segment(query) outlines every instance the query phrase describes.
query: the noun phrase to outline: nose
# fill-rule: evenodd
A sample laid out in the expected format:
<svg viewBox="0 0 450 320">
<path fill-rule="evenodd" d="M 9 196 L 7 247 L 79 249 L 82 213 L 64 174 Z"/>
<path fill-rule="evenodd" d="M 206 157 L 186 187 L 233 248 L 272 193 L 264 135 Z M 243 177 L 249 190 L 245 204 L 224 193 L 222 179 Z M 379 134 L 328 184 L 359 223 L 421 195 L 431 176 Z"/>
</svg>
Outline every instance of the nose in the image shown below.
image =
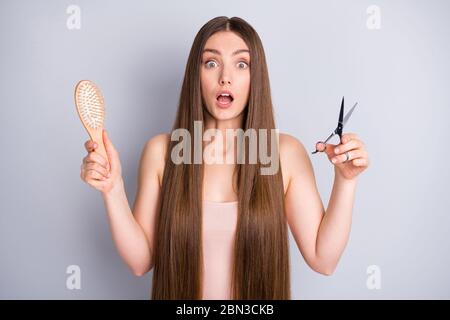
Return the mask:
<svg viewBox="0 0 450 320">
<path fill-rule="evenodd" d="M 222 85 L 229 84 L 230 86 L 231 82 L 229 79 L 227 79 L 223 78 L 221 79 L 220 80 L 220 84 Z"/>
<path fill-rule="evenodd" d="M 225 67 L 221 72 L 219 80 L 221 86 L 222 85 L 231 85 L 231 79 L 230 72 L 229 70 L 225 70 Z"/>
</svg>

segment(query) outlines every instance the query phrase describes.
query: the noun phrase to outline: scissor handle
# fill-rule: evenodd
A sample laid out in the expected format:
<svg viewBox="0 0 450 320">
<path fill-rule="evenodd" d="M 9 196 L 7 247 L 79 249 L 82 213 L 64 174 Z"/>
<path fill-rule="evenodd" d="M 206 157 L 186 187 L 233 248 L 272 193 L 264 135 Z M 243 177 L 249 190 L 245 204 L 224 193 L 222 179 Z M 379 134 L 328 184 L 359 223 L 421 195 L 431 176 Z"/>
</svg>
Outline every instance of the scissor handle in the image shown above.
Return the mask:
<svg viewBox="0 0 450 320">
<path fill-rule="evenodd" d="M 317 143 L 321 143 L 325 144 L 336 134 L 336 130 L 332 132 L 328 138 L 324 141 L 320 141 Z M 311 153 L 314 154 L 318 152 L 320 152 L 320 151 L 316 149 L 316 150 Z"/>
</svg>

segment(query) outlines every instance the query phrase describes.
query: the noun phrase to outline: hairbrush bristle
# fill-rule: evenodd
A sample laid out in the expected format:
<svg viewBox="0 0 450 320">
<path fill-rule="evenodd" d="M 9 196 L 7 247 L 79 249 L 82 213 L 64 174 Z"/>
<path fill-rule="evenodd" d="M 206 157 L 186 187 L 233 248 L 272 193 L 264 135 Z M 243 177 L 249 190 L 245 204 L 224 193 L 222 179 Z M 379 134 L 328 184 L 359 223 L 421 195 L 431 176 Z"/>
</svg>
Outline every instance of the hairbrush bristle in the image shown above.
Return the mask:
<svg viewBox="0 0 450 320">
<path fill-rule="evenodd" d="M 100 91 L 95 84 L 88 80 L 80 81 L 76 88 L 76 104 L 83 122 L 87 125 L 93 129 L 97 129 L 103 126 L 104 116 L 105 116 L 104 105 L 104 101 L 102 95 Z"/>
</svg>

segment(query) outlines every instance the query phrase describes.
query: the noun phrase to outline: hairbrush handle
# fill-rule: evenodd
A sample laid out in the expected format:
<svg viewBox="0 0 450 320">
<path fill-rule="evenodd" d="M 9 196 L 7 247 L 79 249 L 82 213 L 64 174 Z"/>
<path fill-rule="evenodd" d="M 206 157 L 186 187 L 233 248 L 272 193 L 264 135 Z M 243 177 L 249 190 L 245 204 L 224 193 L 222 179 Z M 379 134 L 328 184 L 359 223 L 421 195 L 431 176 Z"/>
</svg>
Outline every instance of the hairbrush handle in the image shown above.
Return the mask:
<svg viewBox="0 0 450 320">
<path fill-rule="evenodd" d="M 91 140 L 98 144 L 97 145 L 97 148 L 95 148 L 95 152 L 97 152 L 104 157 L 108 164 L 109 164 L 109 157 L 108 159 L 106 148 L 103 142 L 103 128 L 100 129 L 102 130 L 97 130 L 93 131 L 86 128 L 91 138 Z"/>
</svg>

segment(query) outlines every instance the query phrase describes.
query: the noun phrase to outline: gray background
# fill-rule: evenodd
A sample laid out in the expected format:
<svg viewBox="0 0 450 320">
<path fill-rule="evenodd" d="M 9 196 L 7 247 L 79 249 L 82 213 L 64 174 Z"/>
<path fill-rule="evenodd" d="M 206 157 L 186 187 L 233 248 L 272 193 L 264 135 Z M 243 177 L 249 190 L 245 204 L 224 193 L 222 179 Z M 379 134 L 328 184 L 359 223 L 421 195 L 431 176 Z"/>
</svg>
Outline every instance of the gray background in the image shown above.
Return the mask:
<svg viewBox="0 0 450 320">
<path fill-rule="evenodd" d="M 385 299 L 450 298 L 449 243 L 448 149 L 447 145 L 450 95 L 448 87 L 450 46 L 449 1 L 157 1 L 2 1 L 0 5 L 0 140 L 2 176 L 0 187 L 0 298 L 61 299 L 148 299 L 150 293 L 152 272 L 141 278 L 131 275 L 114 247 L 101 194 L 79 178 L 80 164 L 86 153 L 83 144 L 88 138 L 75 110 L 72 90 L 79 79 L 92 79 L 103 89 L 107 107 L 106 127 L 120 155 L 129 203 L 134 202 L 139 157 L 145 142 L 155 134 L 169 131 L 173 122 L 186 60 L 194 37 L 201 26 L 216 15 L 240 16 L 253 25 L 262 39 L 267 56 L 277 124 L 280 130 L 296 136 L 312 152 L 315 142 L 326 137 L 336 124 L 340 99 L 344 94 L 349 107 L 355 100 L 360 103 L 344 131 L 357 133 L 366 144 L 372 166 L 359 177 L 350 241 L 334 275 L 327 278 L 308 269 L 291 237 L 292 299 Z M 324 154 L 311 156 L 321 197 L 326 208 L 333 183 L 333 168 Z M 66 285 L 66 267 L 73 264 L 81 267 L 81 290 L 67 290 Z M 81 30 L 68 30 L 66 8 L 72 4 L 81 7 Z M 367 268 L 376 264 L 381 270 L 381 290 L 371 290 L 366 286 Z M 365 24 L 370 15 L 365 11 L 373 3 L 381 8 L 381 30 L 370 30 Z"/>
</svg>

